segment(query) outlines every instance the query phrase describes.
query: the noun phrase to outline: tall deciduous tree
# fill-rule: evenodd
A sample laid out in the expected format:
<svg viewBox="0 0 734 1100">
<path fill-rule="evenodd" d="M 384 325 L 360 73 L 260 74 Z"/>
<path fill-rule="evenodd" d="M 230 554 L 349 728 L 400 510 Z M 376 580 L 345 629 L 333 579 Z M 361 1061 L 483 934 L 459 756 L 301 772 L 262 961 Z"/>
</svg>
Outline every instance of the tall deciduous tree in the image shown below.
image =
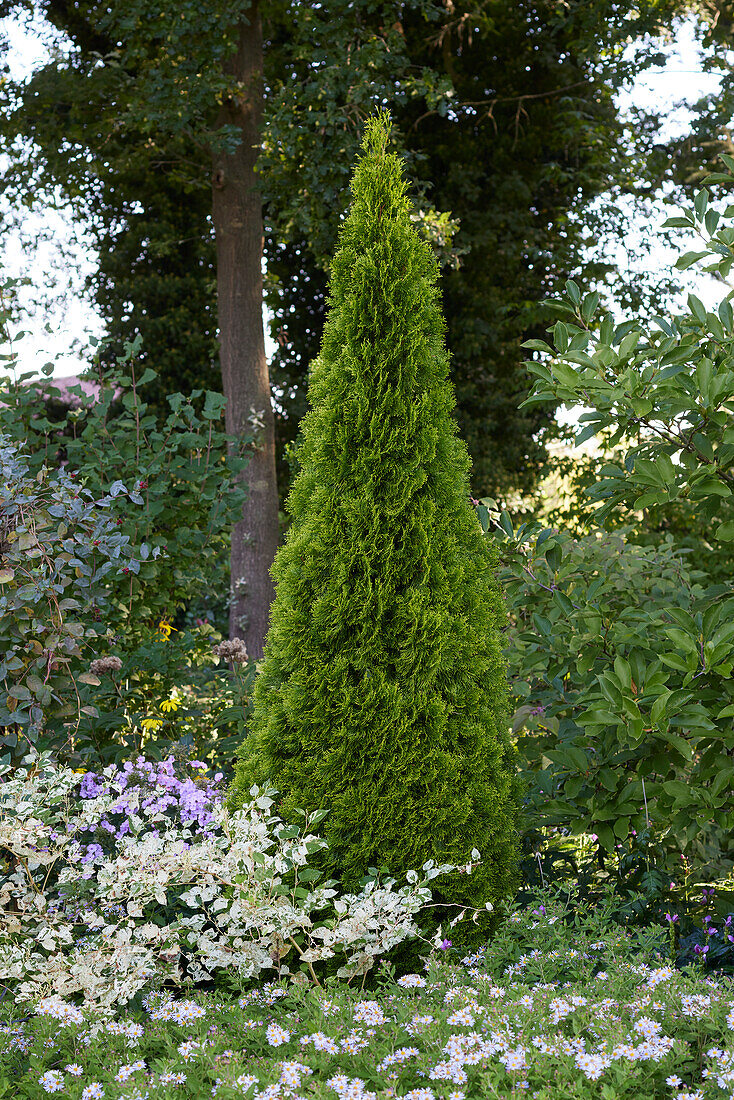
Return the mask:
<svg viewBox="0 0 734 1100">
<path fill-rule="evenodd" d="M 262 266 L 263 240 L 262 204 L 255 172 L 262 114 L 263 50 L 259 0 L 253 0 L 246 14 L 240 20 L 236 52 L 225 62 L 225 69 L 232 77 L 232 90 L 224 99 L 218 121 L 219 128 L 236 132 L 239 139 L 234 147 L 215 151 L 213 175 L 213 213 L 217 250 L 217 294 L 223 391 L 226 398 L 227 431 L 239 439 L 248 425 L 256 429 L 257 440 L 248 469 L 248 492 L 241 521 L 232 532 L 230 634 L 244 637 L 251 656 L 260 657 L 268 625 L 273 589 L 269 571 L 278 540 L 278 506 L 274 441 L 274 427 L 267 362 L 264 348 Z"/>
<path fill-rule="evenodd" d="M 227 428 L 236 438 L 253 425 L 258 429 L 257 443 L 243 477 L 248 491 L 241 518 L 232 532 L 230 632 L 243 637 L 252 656 L 260 657 L 273 593 L 269 573 L 277 541 L 278 501 L 275 473 L 273 419 L 262 322 L 262 211 L 255 169 L 262 114 L 263 59 L 261 22 L 257 0 L 214 0 L 204 12 L 195 3 L 163 9 L 144 0 L 121 0 L 108 4 L 51 0 L 39 9 L 79 47 L 67 56 L 57 56 L 28 91 L 16 91 L 24 136 L 48 141 L 49 127 L 33 98 L 38 92 L 53 112 L 58 92 L 70 131 L 55 118 L 50 129 L 62 132 L 59 145 L 45 156 L 53 180 L 61 180 L 71 198 L 81 196 L 85 211 L 94 215 L 99 176 L 107 199 L 107 211 L 114 207 L 116 174 L 122 172 L 121 212 L 132 220 L 147 198 L 130 186 L 142 167 L 169 175 L 182 195 L 210 186 L 209 207 L 216 246 L 217 307 L 222 385 L 227 401 Z M 199 199 L 193 233 L 201 234 Z M 148 297 L 146 308 L 155 315 L 155 299 Z"/>
<path fill-rule="evenodd" d="M 400 158 L 389 151 L 389 123 L 384 115 L 369 121 L 352 188 L 352 206 L 342 229 L 330 279 L 329 318 L 308 389 L 312 407 L 304 419 L 301 470 L 289 498 L 293 522 L 274 568 L 277 590 L 264 662 L 256 686 L 252 735 L 245 744 L 233 794 L 234 804 L 247 797 L 252 781 L 271 780 L 282 795 L 285 816 L 297 808 L 326 809 L 329 869 L 353 883 L 375 865 L 399 872 L 431 860 L 464 864 L 478 847 L 485 861 L 471 876 L 455 874 L 443 894 L 447 902 L 480 906 L 508 895 L 515 882 L 517 818 L 501 639 L 504 616 L 492 555 L 469 499 L 469 458 L 455 425 L 434 255 L 413 227 Z"/>
</svg>

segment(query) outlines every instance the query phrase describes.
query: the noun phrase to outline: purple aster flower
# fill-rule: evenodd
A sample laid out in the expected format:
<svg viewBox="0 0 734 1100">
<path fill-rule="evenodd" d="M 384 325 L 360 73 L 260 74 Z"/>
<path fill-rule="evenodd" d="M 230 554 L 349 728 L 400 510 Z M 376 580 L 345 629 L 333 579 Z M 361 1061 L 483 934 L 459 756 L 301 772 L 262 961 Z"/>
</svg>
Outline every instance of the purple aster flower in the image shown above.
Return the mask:
<svg viewBox="0 0 734 1100">
<path fill-rule="evenodd" d="M 82 778 L 80 788 L 80 794 L 82 798 L 89 799 L 93 799 L 105 793 L 106 789 L 105 785 L 99 782 L 97 776 L 91 772 L 87 772 Z"/>
</svg>

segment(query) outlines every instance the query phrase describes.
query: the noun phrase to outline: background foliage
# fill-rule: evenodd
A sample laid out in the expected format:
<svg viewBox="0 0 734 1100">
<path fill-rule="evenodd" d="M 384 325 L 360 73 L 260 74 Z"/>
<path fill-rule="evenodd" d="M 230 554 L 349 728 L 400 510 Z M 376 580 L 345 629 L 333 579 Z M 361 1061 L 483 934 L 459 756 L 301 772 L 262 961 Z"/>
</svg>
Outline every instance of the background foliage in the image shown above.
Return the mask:
<svg viewBox="0 0 734 1100">
<path fill-rule="evenodd" d="M 247 460 L 247 442 L 241 454 L 230 452 L 223 429 L 223 397 L 216 391 L 171 394 L 167 417 L 150 410 L 142 395 L 155 373 L 138 367 L 134 343 L 112 368 L 97 362 L 95 387 L 77 385 L 68 394 L 47 381 L 32 381 L 30 375 L 4 381 L 0 393 L 0 429 L 7 439 L 9 460 L 20 443 L 24 462 L 12 461 L 1 505 L 7 533 L 2 568 L 18 570 L 12 597 L 7 588 L 3 627 L 7 658 L 15 667 L 4 666 L 7 688 L 21 704 L 4 720 L 6 745 L 16 743 L 18 710 L 31 716 L 25 733 L 78 759 L 96 760 L 142 748 L 160 757 L 174 745 L 229 759 L 242 720 L 252 674 L 234 663 L 229 669 L 211 650 L 226 629 L 228 535 L 243 498 L 234 478 Z M 51 648 L 67 650 L 54 678 L 38 677 L 41 664 L 48 661 L 49 639 L 58 634 L 63 617 L 64 629 Z M 120 660 L 114 675 L 89 672 L 89 661 L 111 655 Z M 33 577 L 24 577 L 25 541 L 35 539 Z M 30 599 L 50 601 L 47 612 L 29 617 L 24 608 Z"/>
<path fill-rule="evenodd" d="M 732 367 L 734 324 L 729 290 L 714 313 L 692 294 L 683 314 L 616 321 L 609 313 L 597 317 L 598 294 L 584 294 L 570 281 L 565 298 L 552 305 L 559 319 L 551 329 L 552 343 L 531 341 L 538 358 L 528 365 L 537 379 L 530 401 L 558 400 L 578 413 L 577 443 L 599 434 L 617 454 L 590 464 L 595 474 L 588 485 L 585 535 L 533 522 L 514 527 L 506 512 L 496 523 L 514 621 L 508 648 L 518 708 L 515 720 L 530 782 L 532 810 L 537 819 L 596 837 L 602 849 L 611 853 L 632 834 L 652 829 L 671 857 L 680 851 L 704 873 L 724 875 L 732 859 L 730 839 L 734 741 L 734 592 L 726 556 L 734 535 L 730 512 L 734 487 L 734 374 Z M 734 206 L 711 210 L 708 190 L 667 224 L 680 231 L 695 231 L 701 243 L 677 262 L 682 268 L 698 262 L 725 283 L 734 260 Z M 481 511 L 485 527 L 492 527 L 490 511 Z M 672 511 L 672 523 L 666 532 L 662 519 Z M 731 184 L 729 174 L 712 180 Z"/>
</svg>

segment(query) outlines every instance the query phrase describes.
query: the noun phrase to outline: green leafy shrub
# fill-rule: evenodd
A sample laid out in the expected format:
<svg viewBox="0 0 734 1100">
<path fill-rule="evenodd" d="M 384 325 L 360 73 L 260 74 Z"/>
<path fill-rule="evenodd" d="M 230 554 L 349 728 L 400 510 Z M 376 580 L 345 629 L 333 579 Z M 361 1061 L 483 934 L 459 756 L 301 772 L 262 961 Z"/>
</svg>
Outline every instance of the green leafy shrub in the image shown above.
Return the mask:
<svg viewBox="0 0 734 1100">
<path fill-rule="evenodd" d="M 3 381 L 0 387 L 0 429 L 12 439 L 23 441 L 32 474 L 43 466 L 62 466 L 94 493 L 115 496 L 126 485 L 140 506 L 130 510 L 121 497 L 116 517 L 121 530 L 140 551 L 111 591 L 114 614 L 108 619 L 111 629 L 124 633 L 127 645 L 148 638 L 161 620 L 172 622 L 179 611 L 193 601 L 214 601 L 226 606 L 226 592 L 212 593 L 213 578 L 223 585 L 222 566 L 230 527 L 242 503 L 244 491 L 235 480 L 247 460 L 247 439 L 242 454 L 229 453 L 223 427 L 224 399 L 221 393 L 198 391 L 168 395 L 169 412 L 165 417 L 149 411 L 142 395 L 156 373 L 148 367 L 136 380 L 137 344 L 130 344 L 116 366 L 104 368 L 97 363 L 86 381 L 96 384 L 93 390 L 80 384 L 63 391 L 48 381 L 34 381 L 30 374 Z M 164 552 L 154 559 L 151 552 L 155 547 Z"/>
<path fill-rule="evenodd" d="M 526 404 L 557 400 L 568 408 L 582 409 L 576 443 L 611 429 L 611 445 L 622 444 L 626 453 L 623 466 L 611 463 L 602 467 L 589 496 L 600 503 L 596 518 L 603 520 L 621 501 L 636 510 L 684 500 L 694 503 L 699 514 L 711 524 L 734 495 L 734 365 L 734 311 L 728 294 L 722 299 L 716 312 L 708 311 L 694 294 L 688 296 L 688 309 L 679 316 L 628 320 L 617 324 L 611 313 L 595 320 L 600 297 L 595 292 L 582 296 L 574 281 L 568 281 L 566 300 L 551 303 L 560 317 L 552 329 L 554 348 L 542 341 L 530 340 L 525 346 L 539 352 L 543 359 L 527 364 L 538 379 Z M 734 262 L 734 206 L 728 206 L 723 214 L 709 207 L 709 192 L 705 189 L 697 194 L 693 208 L 670 220 L 665 225 L 696 232 L 703 240 L 702 251 L 685 253 L 676 265 L 685 268 L 702 259 L 710 260 L 703 269 L 725 280 Z M 734 523 L 727 514 L 714 529 L 715 539 L 734 542 Z M 734 170 L 734 159 L 726 158 Z"/>
<path fill-rule="evenodd" d="M 353 201 L 332 269 L 330 312 L 321 354 L 311 370 L 310 402 L 300 447 L 301 470 L 288 501 L 293 523 L 275 564 L 276 595 L 264 662 L 256 682 L 251 737 L 245 743 L 232 797 L 237 805 L 254 779 L 270 779 L 282 794 L 284 817 L 298 807 L 328 809 L 329 870 L 351 882 L 375 865 L 398 871 L 431 858 L 461 865 L 477 847 L 484 862 L 470 878 L 456 875 L 440 893 L 447 902 L 476 906 L 497 901 L 514 889 L 517 844 L 513 753 L 507 728 L 505 667 L 499 642 L 505 614 L 494 573 L 494 558 L 470 505 L 467 452 L 457 435 L 432 252 L 413 229 L 400 160 L 387 151 L 389 126 L 381 119 L 370 121 L 353 182 Z"/>
<path fill-rule="evenodd" d="M 137 344 L 130 344 L 116 366 L 102 368 L 98 363 L 90 378 L 95 388 L 79 384 L 63 391 L 50 382 L 23 375 L 0 382 L 0 429 L 10 440 L 21 441 L 30 479 L 45 470 L 64 470 L 58 477 L 79 487 L 76 492 L 104 502 L 121 546 L 134 547 L 120 567 L 97 577 L 101 597 L 87 604 L 82 628 L 87 644 L 74 656 L 80 662 L 73 677 L 75 710 L 72 744 L 68 699 L 53 714 L 46 706 L 42 747 L 65 748 L 66 758 L 76 763 L 115 758 L 142 749 L 160 756 L 190 748 L 216 766 L 228 764 L 249 703 L 250 676 L 218 662 L 211 650 L 227 620 L 229 532 L 244 499 L 237 477 L 248 458 L 248 440 L 241 453 L 231 453 L 223 427 L 223 397 L 216 392 L 169 395 L 166 417 L 150 412 L 141 395 L 155 376 L 148 368 L 136 379 Z M 90 670 L 88 661 L 114 655 L 119 666 L 114 673 Z M 50 618 L 41 629 L 52 630 Z"/>
<path fill-rule="evenodd" d="M 42 468 L 32 475 L 24 452 L 0 435 L 0 744 L 20 756 L 50 728 L 54 729 L 53 747 L 73 750 L 83 716 L 98 714 L 95 709 L 81 700 L 80 687 L 101 682 L 89 668 L 89 653 L 98 643 L 100 631 L 96 624 L 105 612 L 112 574 L 128 574 L 135 552 L 128 535 L 121 532 L 111 513 L 112 497 L 95 498 L 89 489 L 81 487 L 73 474 Z M 150 556 L 155 559 L 159 552 L 156 547 Z"/>
<path fill-rule="evenodd" d="M 156 760 L 170 755 L 193 756 L 205 760 L 213 771 L 231 771 L 233 758 L 241 739 L 241 732 L 250 714 L 255 666 L 253 662 L 227 661 L 217 655 L 219 634 L 209 625 L 180 630 L 163 623 L 150 637 L 129 650 L 119 645 L 121 667 L 115 675 L 98 675 L 95 687 L 80 686 L 81 695 L 88 692 L 94 703 L 96 714 L 82 714 L 77 731 L 77 751 L 72 760 L 92 766 L 97 762 L 141 752 Z"/>
<path fill-rule="evenodd" d="M 622 453 L 622 461 L 602 461 L 586 494 L 594 506 L 591 534 L 576 539 L 558 529 L 531 523 L 514 530 L 508 515 L 496 521 L 513 620 L 509 662 L 517 700 L 516 727 L 529 730 L 519 743 L 531 778 L 533 809 L 543 821 L 595 836 L 608 853 L 651 824 L 679 867 L 681 850 L 701 869 L 721 874 L 731 863 L 731 804 L 734 774 L 734 588 L 717 560 L 717 577 L 707 575 L 707 542 L 679 544 L 669 535 L 648 546 L 637 545 L 641 510 L 694 510 L 720 545 L 734 539 L 730 516 L 734 495 L 734 317 L 728 295 L 714 314 L 692 295 L 682 316 L 616 322 L 610 314 L 595 319 L 599 298 L 568 282 L 566 300 L 553 304 L 560 318 L 552 329 L 554 347 L 539 340 L 527 344 L 541 356 L 529 366 L 537 379 L 530 401 L 553 400 L 581 412 L 577 443 L 597 433 Z M 705 241 L 702 253 L 684 255 L 679 267 L 708 257 L 708 269 L 725 278 L 734 260 L 733 206 L 721 214 L 709 208 L 709 192 L 701 191 L 692 209 L 667 224 L 698 231 Z M 609 531 L 620 519 L 626 515 L 628 530 Z"/>
<path fill-rule="evenodd" d="M 702 867 L 728 854 L 729 796 L 734 764 L 728 750 L 726 710 L 734 704 L 734 689 L 730 675 L 734 654 L 734 599 L 725 592 L 712 595 L 706 576 L 669 542 L 653 548 L 626 543 L 623 532 L 602 532 L 579 538 L 532 523 L 512 530 L 509 535 L 500 524 L 494 534 L 503 549 L 502 577 L 513 622 L 508 643 L 511 688 L 516 704 L 514 723 L 532 807 L 528 815 L 538 824 L 569 826 L 574 832 L 595 834 L 607 852 L 652 822 L 678 860 L 683 850 Z M 702 652 L 716 658 L 704 669 L 700 661 Z M 482 520 L 488 525 L 492 518 L 483 509 Z"/>
</svg>

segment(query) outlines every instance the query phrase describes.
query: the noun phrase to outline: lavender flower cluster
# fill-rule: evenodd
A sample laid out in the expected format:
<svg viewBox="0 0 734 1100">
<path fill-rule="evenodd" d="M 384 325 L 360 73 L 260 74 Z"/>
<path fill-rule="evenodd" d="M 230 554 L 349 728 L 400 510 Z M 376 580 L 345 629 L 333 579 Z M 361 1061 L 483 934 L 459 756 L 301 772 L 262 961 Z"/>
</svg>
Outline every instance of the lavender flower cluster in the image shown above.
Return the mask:
<svg viewBox="0 0 734 1100">
<path fill-rule="evenodd" d="M 87 832 L 96 835 L 96 843 L 88 843 L 82 862 L 100 860 L 105 838 L 119 840 L 131 832 L 130 814 L 143 815 L 148 818 L 163 816 L 173 824 L 185 826 L 196 835 L 211 836 L 214 820 L 214 808 L 224 798 L 223 773 L 216 773 L 213 777 L 206 775 L 206 765 L 202 761 L 178 762 L 172 757 L 155 762 L 139 757 L 135 763 L 129 761 L 119 768 L 109 767 L 101 774 L 87 771 L 81 780 L 80 795 L 85 800 L 103 800 L 105 807 L 101 812 L 98 820 L 87 825 Z"/>
</svg>

